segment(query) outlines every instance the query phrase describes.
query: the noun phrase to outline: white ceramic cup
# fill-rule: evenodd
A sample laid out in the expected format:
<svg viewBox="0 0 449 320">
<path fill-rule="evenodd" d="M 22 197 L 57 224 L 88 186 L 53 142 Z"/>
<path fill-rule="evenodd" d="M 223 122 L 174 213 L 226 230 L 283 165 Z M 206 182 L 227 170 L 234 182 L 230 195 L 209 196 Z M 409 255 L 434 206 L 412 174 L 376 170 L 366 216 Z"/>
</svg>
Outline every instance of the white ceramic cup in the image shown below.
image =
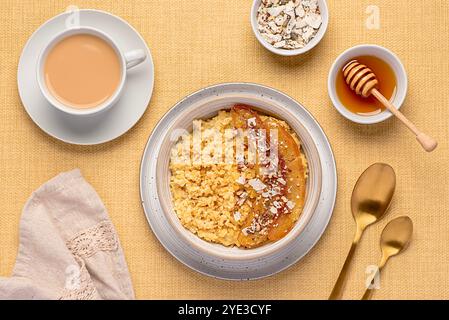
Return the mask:
<svg viewBox="0 0 449 320">
<path fill-rule="evenodd" d="M 334 62 L 329 72 L 328 79 L 328 90 L 329 96 L 334 106 L 342 116 L 354 122 L 361 124 L 375 124 L 386 120 L 392 116 L 391 112 L 387 110 L 374 115 L 360 115 L 352 112 L 343 105 L 338 96 L 336 90 L 336 81 L 338 74 L 347 63 L 357 57 L 362 56 L 374 56 L 386 62 L 392 69 L 396 78 L 396 91 L 391 101 L 396 108 L 399 109 L 405 100 L 408 85 L 407 76 L 405 69 L 399 58 L 391 51 L 381 46 L 369 44 L 363 44 L 348 49 L 341 54 Z"/>
<path fill-rule="evenodd" d="M 124 52 L 120 49 L 112 37 L 101 31 L 95 28 L 87 27 L 78 27 L 65 30 L 52 38 L 44 47 L 38 59 L 37 68 L 37 78 L 40 90 L 45 98 L 52 106 L 65 113 L 78 116 L 90 116 L 107 110 L 113 106 L 119 99 L 123 91 L 126 80 L 127 70 L 136 66 L 146 60 L 146 54 L 144 50 L 140 49 Z M 108 43 L 116 53 L 120 61 L 121 69 L 121 79 L 113 95 L 105 102 L 95 107 L 84 109 L 78 109 L 63 103 L 56 99 L 47 88 L 44 73 L 44 69 L 46 58 L 54 46 L 62 40 L 70 36 L 76 35 L 77 34 L 87 34 L 99 37 Z"/>
</svg>

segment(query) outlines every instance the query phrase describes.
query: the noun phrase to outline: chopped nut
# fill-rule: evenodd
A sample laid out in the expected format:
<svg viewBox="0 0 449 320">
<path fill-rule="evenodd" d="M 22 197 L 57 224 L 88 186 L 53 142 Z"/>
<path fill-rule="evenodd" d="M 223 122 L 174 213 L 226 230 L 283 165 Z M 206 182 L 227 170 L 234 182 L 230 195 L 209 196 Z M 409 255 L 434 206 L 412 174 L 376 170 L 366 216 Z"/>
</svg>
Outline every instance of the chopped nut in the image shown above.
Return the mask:
<svg viewBox="0 0 449 320">
<path fill-rule="evenodd" d="M 274 47 L 277 48 L 281 48 L 286 46 L 286 42 L 287 41 L 284 40 L 274 43 Z"/>
<path fill-rule="evenodd" d="M 274 21 L 277 26 L 283 26 L 287 19 L 288 18 L 284 15 L 282 16 L 277 16 Z"/>
<path fill-rule="evenodd" d="M 238 211 L 234 213 L 234 219 L 235 221 L 239 221 L 241 218 L 241 216 L 240 211 L 239 213 Z"/>
<path fill-rule="evenodd" d="M 268 8 L 267 8 L 266 12 L 270 15 L 274 17 L 276 17 L 278 16 L 284 11 L 285 7 L 284 5 L 280 6 L 275 6 Z"/>
<path fill-rule="evenodd" d="M 304 19 L 307 24 L 308 25 L 313 28 L 316 29 L 317 29 L 321 26 L 322 20 L 321 16 L 318 14 L 314 13 L 310 13 L 306 15 L 305 19 Z"/>
<path fill-rule="evenodd" d="M 295 207 L 295 203 L 291 201 L 288 201 L 286 205 L 287 205 L 287 206 L 290 210 L 294 208 Z"/>
<path fill-rule="evenodd" d="M 244 185 L 246 182 L 246 180 L 244 176 L 240 176 L 236 181 L 238 183 L 242 185 Z"/>
<path fill-rule="evenodd" d="M 248 184 L 257 192 L 259 192 L 266 188 L 266 185 L 260 180 L 256 178 L 257 179 L 252 179 L 248 181 Z"/>
<path fill-rule="evenodd" d="M 295 10 L 295 14 L 300 18 L 303 18 L 305 15 L 305 11 L 303 7 L 302 6 L 298 6 Z"/>
<path fill-rule="evenodd" d="M 248 126 L 251 127 L 255 127 L 256 125 L 256 118 L 254 117 L 247 120 L 247 122 Z"/>
</svg>

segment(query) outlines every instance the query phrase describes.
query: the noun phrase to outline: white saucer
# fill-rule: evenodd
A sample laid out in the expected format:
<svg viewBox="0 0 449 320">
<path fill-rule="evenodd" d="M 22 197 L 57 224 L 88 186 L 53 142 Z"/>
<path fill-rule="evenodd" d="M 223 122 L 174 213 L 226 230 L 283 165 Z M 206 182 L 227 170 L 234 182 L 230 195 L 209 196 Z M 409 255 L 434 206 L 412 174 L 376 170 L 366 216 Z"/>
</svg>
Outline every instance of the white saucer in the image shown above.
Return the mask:
<svg viewBox="0 0 449 320">
<path fill-rule="evenodd" d="M 194 93 L 183 99 L 167 112 L 156 126 L 148 140 L 141 162 L 140 189 L 142 205 L 148 221 L 154 233 L 163 246 L 178 260 L 192 269 L 200 273 L 217 278 L 231 280 L 245 280 L 263 278 L 277 273 L 289 267 L 301 259 L 311 250 L 321 237 L 325 230 L 332 215 L 336 197 L 337 185 L 337 179 L 335 159 L 328 139 L 318 123 L 308 111 L 298 102 L 277 90 L 256 84 L 244 83 L 227 83 L 208 87 Z M 273 252 L 262 257 L 254 255 L 245 259 L 232 259 L 223 257 L 190 245 L 173 225 L 168 217 L 170 212 L 165 209 L 158 192 L 158 185 L 162 183 L 158 178 L 157 171 L 157 164 L 165 138 L 173 124 L 190 109 L 205 106 L 208 102 L 231 97 L 237 97 L 235 103 L 241 97 L 253 97 L 260 101 L 281 106 L 293 117 L 300 121 L 310 135 L 319 155 L 322 175 L 319 201 L 311 218 L 299 236 L 295 238 L 286 245 Z M 210 103 L 216 107 L 220 103 Z"/>
<path fill-rule="evenodd" d="M 68 143 L 83 145 L 93 145 L 110 141 L 124 134 L 137 123 L 146 110 L 152 95 L 154 80 L 154 66 L 150 51 L 144 40 L 138 32 L 124 20 L 106 12 L 88 9 L 90 10 L 79 10 L 81 26 L 95 27 L 111 35 L 123 51 L 138 49 L 146 50 L 147 58 L 142 64 L 129 71 L 123 94 L 119 101 L 109 110 L 104 113 L 88 118 L 79 118 L 65 114 L 48 104 L 39 90 L 36 74 L 36 67 L 38 56 L 45 44 L 55 35 L 65 28 L 65 21 L 70 13 L 63 13 L 47 21 L 31 36 L 24 48 L 18 65 L 18 89 L 24 107 L 31 118 L 42 130 L 51 136 Z"/>
</svg>

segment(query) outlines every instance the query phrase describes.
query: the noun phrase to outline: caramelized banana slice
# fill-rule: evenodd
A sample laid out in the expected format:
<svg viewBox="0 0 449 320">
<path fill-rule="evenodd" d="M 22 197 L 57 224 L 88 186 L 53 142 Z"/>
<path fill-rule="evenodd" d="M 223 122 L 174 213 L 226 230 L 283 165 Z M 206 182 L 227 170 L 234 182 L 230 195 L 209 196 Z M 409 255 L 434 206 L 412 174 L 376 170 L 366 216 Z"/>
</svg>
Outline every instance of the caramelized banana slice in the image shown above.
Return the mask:
<svg viewBox="0 0 449 320">
<path fill-rule="evenodd" d="M 268 235 L 265 233 L 255 232 L 257 233 L 246 233 L 244 230 L 247 228 L 251 228 L 251 226 L 256 214 L 259 215 L 263 214 L 264 210 L 263 203 L 259 201 L 256 201 L 255 206 L 254 204 L 253 209 L 244 224 L 242 230 L 238 236 L 238 240 L 241 246 L 248 248 L 253 248 L 261 245 L 268 241 Z"/>
<path fill-rule="evenodd" d="M 251 122 L 253 129 L 264 129 L 264 124 L 262 120 L 257 112 L 253 110 L 248 106 L 243 104 L 239 104 L 234 106 L 231 110 L 231 114 L 233 121 L 234 128 L 238 129 L 242 129 L 244 130 L 249 128 L 248 122 L 251 118 L 250 124 Z"/>
<path fill-rule="evenodd" d="M 304 205 L 306 181 L 305 165 L 301 156 L 300 147 L 293 137 L 284 127 L 274 120 L 269 118 L 265 122 L 265 126 L 270 129 L 278 129 L 278 153 L 279 159 L 283 159 L 287 168 L 286 181 L 287 192 L 284 196 L 288 199 L 287 206 L 290 213 L 286 214 L 282 214 L 275 220 L 270 229 L 268 235 L 269 240 L 274 241 L 278 240 L 285 236 L 292 228 L 298 219 L 302 211 Z"/>
<path fill-rule="evenodd" d="M 254 221 L 259 217 L 267 216 L 267 212 L 273 205 L 272 200 L 268 201 L 260 196 L 255 199 L 252 211 L 243 224 L 242 231 L 238 238 L 240 245 L 247 248 L 253 248 L 261 245 L 268 241 L 275 241 L 280 239 L 286 235 L 292 228 L 301 214 L 304 205 L 306 181 L 306 164 L 301 154 L 299 144 L 291 134 L 281 125 L 274 119 L 268 118 L 264 122 L 259 114 L 248 106 L 244 105 L 237 105 L 232 108 L 231 112 L 234 128 L 246 130 L 250 128 L 256 130 L 265 129 L 268 141 L 270 129 L 277 129 L 278 135 L 277 139 L 278 149 L 279 164 L 283 169 L 282 177 L 285 181 L 285 185 L 282 189 L 282 195 L 288 200 L 278 212 L 279 212 L 268 226 L 266 232 L 258 232 L 262 229 L 254 225 Z M 267 182 L 268 178 L 259 175 L 260 180 Z M 260 165 L 257 158 L 256 167 Z"/>
<path fill-rule="evenodd" d="M 268 238 L 267 234 L 261 234 L 260 232 L 250 233 L 243 231 L 250 228 L 255 218 L 264 214 L 265 210 L 263 203 L 260 199 L 255 199 L 251 213 L 249 214 L 242 227 L 242 232 L 238 235 L 238 240 L 241 246 L 248 248 L 254 248 L 266 242 Z M 253 110 L 248 106 L 244 105 L 235 105 L 231 111 L 234 129 L 239 129 L 246 130 L 250 128 L 256 130 L 261 129 L 265 129 L 264 123 L 257 112 Z M 256 172 L 258 172 L 259 164 L 257 158 L 255 166 Z M 251 126 L 247 123 L 251 123 Z"/>
</svg>

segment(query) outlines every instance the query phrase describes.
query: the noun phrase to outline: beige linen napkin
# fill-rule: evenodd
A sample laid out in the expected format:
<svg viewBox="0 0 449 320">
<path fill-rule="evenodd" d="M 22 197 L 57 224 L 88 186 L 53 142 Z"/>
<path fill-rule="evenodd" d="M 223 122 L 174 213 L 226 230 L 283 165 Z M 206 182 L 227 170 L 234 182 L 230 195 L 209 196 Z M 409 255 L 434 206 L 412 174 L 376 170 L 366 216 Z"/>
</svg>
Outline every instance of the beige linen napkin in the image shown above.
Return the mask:
<svg viewBox="0 0 449 320">
<path fill-rule="evenodd" d="M 95 191 L 82 176 L 79 169 L 56 176 L 33 193 L 24 208 L 20 224 L 20 240 L 18 254 L 12 278 L 0 278 L 0 299 L 135 299 L 130 277 L 124 256 L 117 234 L 108 216 L 106 209 Z"/>
</svg>

